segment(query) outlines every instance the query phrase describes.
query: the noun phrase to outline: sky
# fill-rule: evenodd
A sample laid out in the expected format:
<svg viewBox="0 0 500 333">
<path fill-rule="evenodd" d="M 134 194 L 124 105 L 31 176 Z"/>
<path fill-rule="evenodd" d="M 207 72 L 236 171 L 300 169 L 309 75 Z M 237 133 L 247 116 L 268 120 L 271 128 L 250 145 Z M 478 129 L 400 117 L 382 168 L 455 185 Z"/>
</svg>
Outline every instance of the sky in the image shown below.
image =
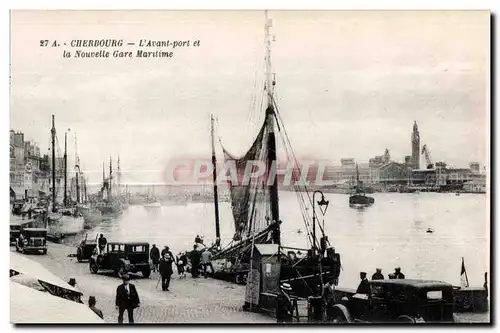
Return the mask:
<svg viewBox="0 0 500 333">
<path fill-rule="evenodd" d="M 142 174 L 154 181 L 159 180 L 168 163 L 180 157 L 210 158 L 210 113 L 217 117 L 216 132 L 227 149 L 236 155 L 244 153 L 250 146 L 263 120 L 264 112 L 260 106 L 264 76 L 264 11 L 85 11 L 12 11 L 11 20 L 11 128 L 25 133 L 25 139 L 37 141 L 45 153 L 50 143 L 51 114 L 55 114 L 59 143 L 63 150 L 64 131 L 70 129 L 68 140 L 70 162 L 74 158 L 76 134 L 79 154 L 84 171 L 96 182 L 102 175 L 102 162 L 108 169 L 109 156 L 120 156 L 122 172 Z M 394 161 L 403 161 L 405 155 L 411 155 L 411 133 L 414 121 L 418 123 L 422 145 L 428 145 L 433 161 L 443 161 L 457 167 L 467 167 L 472 160 L 487 165 L 489 158 L 490 14 L 484 11 L 412 11 L 270 11 L 269 16 L 273 21 L 272 63 L 276 78 L 277 103 L 297 158 L 326 159 L 338 165 L 341 158 L 352 157 L 363 163 L 388 148 Z M 102 39 L 115 38 L 137 43 L 140 39 L 163 40 L 200 40 L 200 46 L 170 50 L 175 54 L 172 59 L 63 59 L 62 52 L 70 47 L 40 47 L 40 40 L 58 41 L 61 45 L 75 39 Z M 126 47 L 134 53 L 138 47 Z"/>
</svg>

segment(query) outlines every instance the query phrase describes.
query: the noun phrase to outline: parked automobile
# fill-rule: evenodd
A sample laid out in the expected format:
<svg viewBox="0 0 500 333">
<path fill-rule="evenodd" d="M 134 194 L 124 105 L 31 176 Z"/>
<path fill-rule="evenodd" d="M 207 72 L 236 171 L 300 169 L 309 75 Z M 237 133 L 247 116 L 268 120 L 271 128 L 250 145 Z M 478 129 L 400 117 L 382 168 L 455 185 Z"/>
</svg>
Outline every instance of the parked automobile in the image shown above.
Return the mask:
<svg viewBox="0 0 500 333">
<path fill-rule="evenodd" d="M 77 248 L 77 252 L 76 256 L 78 262 L 81 262 L 85 260 L 90 260 L 90 259 L 93 255 L 97 254 L 97 242 L 93 240 L 89 240 L 85 239 L 84 238 Z"/>
<path fill-rule="evenodd" d="M 43 254 L 47 254 L 47 241 L 46 243 L 47 235 L 47 229 L 39 228 L 23 228 L 20 234 L 16 241 L 16 250 L 22 253 L 33 252 L 37 252 L 41 251 Z"/>
<path fill-rule="evenodd" d="M 101 270 L 110 270 L 120 277 L 124 274 L 130 272 L 134 273 L 141 272 L 144 277 L 149 278 L 151 271 L 151 265 L 149 261 L 149 244 L 140 242 L 112 242 L 107 244 L 106 252 L 102 254 L 96 254 L 91 257 L 89 267 L 92 273 L 96 274 Z"/>
<path fill-rule="evenodd" d="M 12 224 L 11 222 L 10 227 L 10 245 L 15 245 L 16 243 L 17 238 L 20 236 L 22 227 L 20 224 Z"/>
<path fill-rule="evenodd" d="M 12 206 L 12 214 L 15 215 L 21 215 L 22 213 L 22 209 L 24 205 L 24 201 L 22 200 L 15 200 Z"/>
<path fill-rule="evenodd" d="M 350 294 L 340 289 L 335 291 L 336 300 L 345 299 L 334 305 L 333 310 L 334 322 L 339 323 L 362 322 L 379 322 L 383 323 L 392 322 L 412 323 L 421 322 L 453 322 L 453 289 L 452 285 L 444 282 L 423 280 L 395 279 L 391 280 L 378 280 L 370 281 L 370 294 Z"/>
</svg>

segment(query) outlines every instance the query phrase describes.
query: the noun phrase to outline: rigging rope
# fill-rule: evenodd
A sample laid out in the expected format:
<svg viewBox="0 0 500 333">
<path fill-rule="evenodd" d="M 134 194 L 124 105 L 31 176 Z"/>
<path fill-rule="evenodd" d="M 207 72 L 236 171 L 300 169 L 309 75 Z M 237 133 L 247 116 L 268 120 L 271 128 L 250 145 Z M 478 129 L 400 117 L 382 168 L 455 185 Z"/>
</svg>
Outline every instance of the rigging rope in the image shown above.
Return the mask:
<svg viewBox="0 0 500 333">
<path fill-rule="evenodd" d="M 277 104 L 275 99 L 273 97 L 272 101 L 275 109 L 275 113 L 277 116 L 278 121 L 281 123 L 281 127 L 283 128 L 283 135 L 286 141 L 288 147 L 291 152 L 295 165 L 299 166 L 299 164 L 292 146 L 287 132 L 283 121 Z M 296 188 L 299 189 L 299 193 L 303 191 L 300 190 L 301 186 L 309 199 L 309 203 L 311 206 L 314 205 L 313 199 L 311 194 L 310 193 L 306 184 L 294 183 L 297 184 Z M 320 223 L 318 223 L 319 229 L 320 232 L 324 233 L 324 231 Z M 317 216 L 314 211 L 314 215 L 317 221 L 318 219 L 318 214 Z M 294 173 L 292 173 L 293 177 Z M 307 217 L 309 217 L 308 214 Z"/>
</svg>

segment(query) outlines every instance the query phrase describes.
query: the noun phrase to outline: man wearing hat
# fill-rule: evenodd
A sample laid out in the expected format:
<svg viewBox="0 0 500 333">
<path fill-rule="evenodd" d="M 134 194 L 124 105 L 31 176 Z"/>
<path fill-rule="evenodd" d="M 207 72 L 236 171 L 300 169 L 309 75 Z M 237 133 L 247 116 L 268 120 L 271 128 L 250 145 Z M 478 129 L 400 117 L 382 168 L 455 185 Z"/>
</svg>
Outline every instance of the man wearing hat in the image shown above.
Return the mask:
<svg viewBox="0 0 500 333">
<path fill-rule="evenodd" d="M 160 258 L 160 254 L 159 250 L 156 246 L 156 244 L 153 244 L 151 249 L 150 252 L 150 256 L 153 266 L 153 272 L 157 271 L 158 269 L 159 262 Z"/>
<path fill-rule="evenodd" d="M 380 272 L 383 271 L 379 268 L 376 268 L 376 272 L 372 275 L 372 280 L 382 280 L 384 279 L 384 275 Z"/>
<path fill-rule="evenodd" d="M 162 284 L 162 290 L 165 291 L 169 291 L 170 282 L 173 271 L 172 267 L 173 259 L 168 252 L 166 253 L 165 253 L 162 259 L 160 259 L 159 267 L 159 271 L 161 276 Z"/>
<path fill-rule="evenodd" d="M 370 292 L 370 286 L 368 281 L 366 277 L 367 273 L 365 272 L 360 272 L 360 275 L 361 281 L 356 291 L 356 293 L 361 294 L 369 294 Z"/>
<path fill-rule="evenodd" d="M 76 279 L 74 278 L 70 278 L 69 282 L 67 283 L 73 287 L 77 286 L 76 285 Z"/>
<path fill-rule="evenodd" d="M 398 268 L 395 268 L 395 270 L 394 274 L 396 279 L 405 279 L 405 275 L 401 272 L 401 268 L 400 267 L 396 267 Z"/>
<path fill-rule="evenodd" d="M 291 286 L 287 283 L 283 283 L 281 286 L 281 293 L 277 297 L 277 302 L 276 315 L 278 323 L 289 323 L 293 322 L 293 306 L 289 294 L 292 290 Z"/>
<path fill-rule="evenodd" d="M 89 307 L 92 311 L 98 315 L 101 319 L 103 319 L 103 315 L 102 311 L 95 306 L 96 304 L 96 300 L 95 296 L 90 296 L 88 301 Z"/>
<path fill-rule="evenodd" d="M 133 310 L 139 306 L 140 302 L 138 294 L 136 290 L 135 285 L 129 283 L 129 275 L 127 274 L 122 275 L 123 283 L 117 287 L 116 298 L 115 304 L 119 312 L 118 323 L 123 323 L 123 315 L 125 310 L 127 310 L 128 314 L 129 323 L 134 323 L 133 314 Z"/>
</svg>

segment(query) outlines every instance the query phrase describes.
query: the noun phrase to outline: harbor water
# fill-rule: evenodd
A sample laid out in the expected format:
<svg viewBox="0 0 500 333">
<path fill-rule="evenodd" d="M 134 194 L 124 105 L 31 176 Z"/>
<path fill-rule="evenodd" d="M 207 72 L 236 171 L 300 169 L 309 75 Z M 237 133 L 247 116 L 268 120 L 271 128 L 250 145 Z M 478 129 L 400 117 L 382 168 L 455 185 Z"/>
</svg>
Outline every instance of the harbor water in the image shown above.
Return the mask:
<svg viewBox="0 0 500 333">
<path fill-rule="evenodd" d="M 325 194 L 326 199 L 330 202 L 324 219 L 319 212 L 319 222 L 323 225 L 331 243 L 341 255 L 342 267 L 339 286 L 355 288 L 359 282 L 359 271 L 366 271 L 370 277 L 377 267 L 382 269 L 385 276 L 394 271 L 394 267 L 400 267 L 407 278 L 441 280 L 460 286 L 461 261 L 464 256 L 470 286 L 482 286 L 484 282 L 484 272 L 489 272 L 490 235 L 488 197 L 483 194 L 425 193 L 402 194 L 398 193 L 374 193 L 375 205 L 362 209 L 349 208 L 348 195 L 336 194 Z M 185 206 L 170 205 L 151 210 L 139 205 L 132 205 L 117 218 L 107 218 L 94 229 L 86 231 L 89 239 L 103 232 L 108 241 L 145 241 L 162 248 L 167 244 L 175 254 L 182 250 L 191 250 L 195 235 L 203 235 L 207 244 L 215 240 L 214 203 L 191 203 Z M 285 246 L 304 248 L 310 247 L 295 192 L 280 192 L 280 214 L 282 222 L 282 241 Z M 228 245 L 234 233 L 230 203 L 220 203 L 222 245 Z M 85 235 L 79 235 L 67 240 L 75 244 Z"/>
</svg>

